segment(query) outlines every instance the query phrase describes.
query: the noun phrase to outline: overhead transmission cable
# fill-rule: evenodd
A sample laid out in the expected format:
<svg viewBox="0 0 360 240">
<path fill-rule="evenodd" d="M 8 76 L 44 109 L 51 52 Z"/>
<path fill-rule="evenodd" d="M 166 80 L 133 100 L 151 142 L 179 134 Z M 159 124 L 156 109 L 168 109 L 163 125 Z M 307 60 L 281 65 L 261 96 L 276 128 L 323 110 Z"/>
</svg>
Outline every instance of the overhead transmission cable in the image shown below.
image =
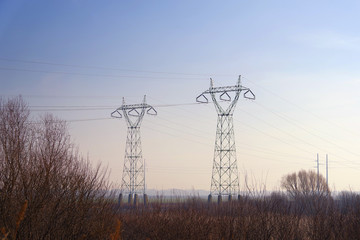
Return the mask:
<svg viewBox="0 0 360 240">
<path fill-rule="evenodd" d="M 327 119 L 325 119 L 310 111 L 298 105 L 283 97 L 264 87 L 249 79 L 245 77 L 243 77 L 258 87 L 262 89 L 266 92 L 267 92 L 283 101 L 284 102 L 290 105 L 294 106 L 299 109 L 307 113 L 320 120 L 328 123 L 329 124 L 346 131 L 347 132 L 358 137 L 360 136 L 360 134 L 356 133 L 333 122 Z"/>
<path fill-rule="evenodd" d="M 27 72 L 40 73 L 56 74 L 71 75 L 83 76 L 94 77 L 100 77 L 119 78 L 123 78 L 144 79 L 150 79 L 167 80 L 171 79 L 178 80 L 203 80 L 203 78 L 199 78 L 181 77 L 170 77 L 172 78 L 167 77 L 147 76 L 124 75 L 101 74 L 90 73 L 70 72 L 58 71 L 38 70 L 21 68 L 17 68 L 0 66 L 0 70 L 13 71 Z"/>
<path fill-rule="evenodd" d="M 107 110 L 112 109 L 115 107 L 113 106 L 69 106 L 71 105 L 65 106 L 42 106 L 36 105 L 38 106 L 31 106 L 30 104 L 29 109 L 32 111 L 80 111 L 99 110 Z M 176 104 L 170 104 L 154 105 L 154 107 L 160 107 L 158 108 L 167 107 L 183 106 L 190 105 L 199 105 L 199 103 L 178 103 Z"/>
<path fill-rule="evenodd" d="M 25 60 L 13 59 L 0 58 L 0 60 L 14 62 L 16 62 L 52 65 L 61 66 L 81 68 L 89 68 L 107 70 L 113 70 L 135 72 L 149 73 L 164 74 L 185 75 L 198 76 L 204 76 L 209 74 L 179 73 L 180 72 L 168 72 L 148 71 L 128 69 L 114 68 L 93 66 L 75 65 L 59 63 L 54 63 L 38 61 L 29 61 Z M 48 73 L 65 74 L 71 74 L 89 76 L 99 76 L 116 77 L 139 78 L 155 78 L 159 79 L 159 77 L 143 76 L 128 76 L 120 75 L 98 74 L 79 73 L 67 72 L 55 72 L 39 70 L 27 69 L 10 68 L 6 67 L 0 67 L 0 69 L 5 70 L 21 71 L 38 72 Z M 347 131 L 347 129 L 340 126 L 330 121 L 326 120 L 311 112 L 297 105 L 282 97 L 263 87 L 251 80 L 245 77 L 245 78 L 254 84 L 266 91 L 279 98 L 285 102 L 294 106 L 304 111 L 309 113 L 320 120 L 325 121 L 335 126 L 343 129 Z M 38 111 L 61 111 L 95 110 L 104 110 L 110 108 L 95 108 L 89 109 L 82 108 L 78 109 L 49 109 L 35 110 Z M 331 144 L 339 148 L 358 156 L 359 155 L 355 153 L 350 151 L 319 136 L 318 137 Z M 81 121 L 104 120 L 104 118 L 97 119 L 70 120 L 70 122 Z M 229 74 L 221 74 L 227 76 L 232 76 Z M 351 134 L 355 134 L 353 132 L 349 131 Z M 308 133 L 313 134 L 308 131 Z"/>
<path fill-rule="evenodd" d="M 293 120 L 292 121 L 273 111 L 267 108 L 261 104 L 257 103 L 256 104 L 260 106 L 264 109 L 279 117 L 280 118 L 293 125 L 309 134 L 321 140 L 338 148 L 344 151 L 345 152 L 349 153 L 358 157 L 360 157 L 360 154 L 356 153 L 341 146 L 331 141 L 327 140 L 327 139 L 316 134 L 310 131 L 304 127 L 300 125 Z"/>
<path fill-rule="evenodd" d="M 201 130 L 192 126 L 188 126 L 182 123 L 178 123 L 174 121 L 163 118 L 158 116 L 157 118 L 163 120 L 172 124 L 174 124 L 182 127 L 186 127 L 187 129 L 191 129 L 203 133 L 201 134 L 205 134 L 208 136 L 212 138 L 215 137 L 214 134 L 210 133 L 207 131 Z M 262 151 L 267 154 L 284 154 L 284 153 L 273 151 L 275 150 L 270 150 L 265 148 L 257 147 L 256 146 L 257 150 L 255 151 L 259 151 L 258 149 L 262 149 L 260 151 Z M 254 148 L 255 147 L 251 145 L 246 143 L 241 143 L 241 145 L 249 146 Z M 300 157 L 298 156 L 291 156 L 294 157 Z M 158 120 L 157 123 L 159 123 Z M 288 153 L 287 156 L 289 156 Z M 183 132 L 182 130 L 181 132 Z M 272 152 L 269 152 L 270 151 Z"/>
<path fill-rule="evenodd" d="M 99 110 L 106 110 L 111 109 L 114 107 L 102 106 L 28 106 L 31 108 L 37 108 L 35 109 L 31 109 L 31 111 L 78 111 Z M 307 145 L 311 146 L 315 148 L 317 147 L 287 132 L 264 121 L 257 117 L 256 118 L 261 121 L 264 122 L 270 126 L 275 128 L 280 131 L 288 135 L 301 141 Z M 174 104 L 165 104 L 153 105 L 156 107 L 172 107 L 188 105 L 199 105 L 199 103 L 178 103 Z M 93 121 L 98 120 L 105 120 L 108 118 L 98 118 L 94 119 L 82 119 L 66 120 L 69 122 Z M 341 147 L 336 144 L 335 144 L 330 141 L 326 140 L 326 142 L 327 142 L 334 145 L 335 146 Z M 251 114 L 243 110 L 243 111 L 253 117 L 256 117 Z M 42 109 L 44 108 L 42 107 L 52 107 L 50 108 Z M 186 109 L 182 109 L 182 110 L 190 112 Z M 294 124 L 298 127 L 301 127 L 297 125 L 299 124 Z M 276 113 L 279 117 L 282 115 L 277 114 Z M 347 151 L 346 149 L 342 148 L 345 151 Z M 358 155 L 351 152 L 354 155 Z M 308 130 L 305 131 L 308 132 Z"/>
<path fill-rule="evenodd" d="M 257 117 L 243 110 L 242 111 L 255 118 L 263 122 L 269 126 L 274 128 L 293 138 L 299 140 L 297 141 L 301 141 L 304 144 L 312 147 L 316 149 L 319 149 L 325 152 L 329 152 L 328 150 L 320 148 L 319 147 L 312 144 L 298 137 L 283 130 Z M 339 158 L 337 159 L 342 159 L 344 158 L 336 154 L 332 153 L 331 152 L 332 156 Z M 357 164 L 357 163 L 352 161 L 346 160 L 351 163 Z M 331 162 L 335 162 L 337 161 L 333 161 Z M 243 122 L 242 124 L 244 124 Z M 298 146 L 297 148 L 299 148 Z M 345 164 L 344 162 L 343 164 Z"/>
<path fill-rule="evenodd" d="M 133 69 L 129 69 L 114 67 L 95 66 L 93 65 L 78 65 L 74 64 L 58 63 L 44 61 L 30 60 L 26 60 L 7 58 L 0 58 L 1 61 L 14 62 L 24 63 L 39 64 L 44 65 L 61 66 L 65 67 L 82 68 L 92 69 L 107 70 L 111 70 L 128 72 L 145 73 L 158 74 L 179 75 L 200 76 L 208 77 L 213 75 L 218 76 L 233 76 L 230 74 L 221 74 L 199 73 L 193 73 L 175 72 L 159 71 L 139 70 Z"/>
<path fill-rule="evenodd" d="M 75 111 L 82 110 L 105 110 L 111 108 L 106 106 L 101 106 L 101 108 L 98 107 L 100 106 L 80 106 L 84 108 L 68 108 L 71 106 L 66 106 L 67 108 L 58 109 L 57 107 L 65 107 L 63 106 L 50 106 L 55 108 L 51 109 L 42 109 L 37 111 Z M 153 106 L 157 107 L 169 107 L 174 106 L 191 105 L 195 105 L 199 103 L 186 103 L 180 104 L 182 103 L 178 104 L 170 104 L 156 105 Z M 82 119 L 68 120 L 68 122 L 75 122 L 88 121 L 101 120 L 105 120 L 108 118 L 97 118 L 95 119 Z M 44 106 L 32 106 L 35 107 L 46 107 Z M 199 135 L 191 134 L 197 137 L 200 137 L 198 136 Z M 175 130 L 177 129 L 169 127 L 167 127 Z M 75 107 L 81 107 L 79 106 L 72 106 Z M 35 111 L 37 110 L 33 110 L 31 111 Z M 293 135 L 290 136 L 294 137 Z"/>
<path fill-rule="evenodd" d="M 242 122 L 242 124 L 246 125 L 246 126 L 256 130 L 257 131 L 265 135 L 275 139 L 293 147 L 300 149 L 300 150 L 304 151 L 304 150 L 293 144 L 286 142 L 281 139 L 256 128 L 250 125 L 246 124 Z M 88 118 L 86 119 L 78 119 L 60 120 L 58 121 L 73 122 L 96 121 L 103 120 L 109 120 L 112 118 Z M 163 131 L 148 127 L 151 130 L 159 132 L 163 134 L 169 135 L 173 137 L 179 138 L 179 135 L 171 134 L 167 132 L 163 132 Z M 189 141 L 208 146 L 210 146 L 211 145 L 205 143 L 194 140 L 193 139 L 185 138 L 186 141 Z M 157 105 L 157 107 L 166 106 L 175 106 L 184 105 L 182 104 L 165 104 L 163 105 Z M 177 128 L 173 128 L 168 126 L 163 125 L 167 128 L 168 128 L 179 131 Z M 344 162 L 332 161 L 335 163 L 340 163 L 344 166 Z M 39 124 L 42 122 L 31 122 L 29 123 L 35 124 Z M 201 137 L 201 136 L 193 134 L 190 134 L 197 137 Z M 273 154 L 274 155 L 278 155 L 279 153 L 278 152 Z M 311 154 L 312 154 L 312 152 L 306 151 L 307 152 Z M 255 151 L 259 152 L 259 149 Z M 270 153 L 264 153 L 267 154 L 272 154 Z M 283 154 L 285 153 L 281 153 L 279 154 Z M 278 160 L 276 161 L 280 161 L 282 160 Z M 238 121 L 237 119 L 234 120 Z M 180 125 L 184 126 L 183 124 Z M 155 124 L 158 125 L 160 124 Z M 346 166 L 349 167 L 351 166 Z"/>
<path fill-rule="evenodd" d="M 26 63 L 46 65 L 61 66 L 79 68 L 97 69 L 108 70 L 126 71 L 131 72 L 145 73 L 168 74 L 179 75 L 202 76 L 207 76 L 214 75 L 221 76 L 234 76 L 231 74 L 216 74 L 194 73 L 173 72 L 157 71 L 148 71 L 144 70 L 128 69 L 113 67 L 107 67 L 86 65 L 82 65 L 61 63 L 49 62 L 45 61 L 33 60 L 28 60 L 8 58 L 1 57 L 0 59 L 1 61 L 12 62 Z M 258 84 L 247 77 L 242 77 L 269 93 L 277 97 L 283 101 L 300 109 L 323 121 L 325 121 L 342 129 L 347 131 L 352 134 L 359 135 L 328 120 L 320 117 L 312 112 L 307 110 L 292 102 L 282 97 L 268 89 Z M 4 70 L 35 71 L 39 70 L 24 69 L 6 68 L 0 68 L 0 69 Z M 148 78 L 152 77 L 138 76 L 122 76 L 125 77 L 131 77 Z M 79 74 L 77 73 L 56 72 L 56 73 L 71 74 Z M 120 77 L 113 75 L 107 75 L 114 77 Z M 43 71 L 48 73 L 48 71 Z"/>
<path fill-rule="evenodd" d="M 191 127 L 185 126 L 187 125 L 177 123 L 173 121 L 163 118 L 162 118 L 158 116 L 157 118 L 165 121 L 182 127 L 187 127 L 185 128 L 197 131 L 202 134 L 206 134 L 208 137 L 201 136 L 193 134 L 192 132 L 190 133 L 187 132 L 183 130 L 179 130 L 178 128 L 171 128 L 172 129 L 178 131 L 182 133 L 186 133 L 187 135 L 191 135 L 205 139 L 207 139 L 210 137 L 213 138 L 214 137 L 212 133 L 211 135 L 209 132 L 201 130 L 197 128 Z M 285 153 L 267 149 L 266 148 L 262 148 L 258 146 L 254 147 L 255 146 L 245 143 L 241 143 L 242 146 L 246 146 L 247 150 L 250 146 L 250 148 L 254 149 L 254 151 L 259 152 L 261 152 L 265 154 L 275 155 L 277 156 L 282 155 L 284 155 L 280 157 L 288 157 L 295 158 L 304 159 L 304 157 L 302 157 L 291 155 Z M 165 125 L 159 124 L 159 121 L 157 121 L 154 124 L 163 126 L 169 128 L 171 127 L 169 127 Z"/>
<path fill-rule="evenodd" d="M 299 147 L 298 146 L 285 141 L 268 133 L 265 132 L 246 123 L 240 121 L 236 118 L 234 116 L 234 120 L 241 123 L 242 125 L 247 126 L 247 127 L 252 129 L 264 135 L 272 138 L 285 144 L 293 147 L 305 152 L 307 152 L 311 154 L 313 154 L 313 152 L 308 151 Z"/>
</svg>

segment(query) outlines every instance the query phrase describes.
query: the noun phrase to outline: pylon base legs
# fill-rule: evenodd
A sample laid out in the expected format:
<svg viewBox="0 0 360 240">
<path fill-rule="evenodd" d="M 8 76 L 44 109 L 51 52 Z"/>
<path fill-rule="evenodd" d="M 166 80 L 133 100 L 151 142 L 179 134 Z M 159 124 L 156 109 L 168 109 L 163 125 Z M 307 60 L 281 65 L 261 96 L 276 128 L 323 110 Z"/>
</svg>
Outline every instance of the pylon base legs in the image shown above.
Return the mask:
<svg viewBox="0 0 360 240">
<path fill-rule="evenodd" d="M 138 194 L 129 194 L 127 204 L 130 205 L 134 206 L 138 206 L 141 201 L 141 199 Z M 118 199 L 118 206 L 121 207 L 124 205 L 123 200 L 123 193 L 120 193 Z M 148 206 L 149 203 L 148 196 L 147 194 L 143 194 L 143 199 L 142 204 L 143 202 L 144 206 Z"/>
</svg>

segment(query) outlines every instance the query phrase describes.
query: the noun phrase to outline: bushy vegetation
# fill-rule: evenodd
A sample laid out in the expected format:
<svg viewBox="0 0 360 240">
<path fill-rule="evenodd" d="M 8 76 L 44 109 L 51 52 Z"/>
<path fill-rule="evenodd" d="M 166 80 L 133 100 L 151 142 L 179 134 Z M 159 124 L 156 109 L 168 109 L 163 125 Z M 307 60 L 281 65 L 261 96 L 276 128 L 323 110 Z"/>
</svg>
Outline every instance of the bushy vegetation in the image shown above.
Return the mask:
<svg viewBox="0 0 360 240">
<path fill-rule="evenodd" d="M 0 226 L 2 238 L 7 239 L 107 239 L 115 228 L 116 221 L 112 203 L 107 198 L 109 184 L 106 178 L 106 172 L 99 166 L 93 168 L 88 161 L 79 154 L 71 140 L 66 128 L 66 123 L 57 119 L 50 115 L 46 115 L 36 122 L 30 121 L 30 113 L 27 106 L 20 97 L 8 100 L 0 100 Z"/>
<path fill-rule="evenodd" d="M 210 204 L 199 198 L 193 198 L 181 203 L 154 203 L 146 208 L 122 208 L 120 215 L 122 239 L 246 239 L 263 240 L 282 239 L 311 239 L 315 240 L 338 239 L 359 239 L 360 233 L 360 196 L 352 193 L 342 193 L 336 201 L 330 197 L 311 197 L 292 199 L 281 193 L 273 193 L 269 196 L 243 197 L 238 201 L 224 202 L 219 205 L 215 203 Z"/>
<path fill-rule="evenodd" d="M 119 217 L 122 224 L 122 239 L 216 239 L 273 240 L 278 239 L 295 240 L 315 240 L 360 239 L 360 195 L 349 192 L 343 192 L 335 196 L 332 196 L 323 176 L 311 171 L 301 170 L 297 173 L 292 173 L 284 176 L 281 181 L 281 186 L 286 192 L 274 192 L 270 193 L 265 190 L 258 190 L 250 186 L 245 181 L 247 192 L 238 199 L 230 202 L 214 203 L 209 203 L 205 200 L 197 197 L 181 201 L 181 198 L 176 198 L 173 202 L 159 198 L 157 202 L 145 207 L 132 207 L 126 206 L 120 209 Z"/>
</svg>

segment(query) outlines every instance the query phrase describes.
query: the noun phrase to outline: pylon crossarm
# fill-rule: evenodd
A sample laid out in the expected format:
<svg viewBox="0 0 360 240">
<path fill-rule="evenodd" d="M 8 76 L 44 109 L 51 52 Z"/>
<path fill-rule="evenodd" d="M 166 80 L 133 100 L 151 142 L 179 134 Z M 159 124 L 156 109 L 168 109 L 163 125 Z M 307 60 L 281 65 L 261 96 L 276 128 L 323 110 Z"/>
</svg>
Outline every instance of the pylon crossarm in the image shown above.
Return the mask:
<svg viewBox="0 0 360 240">
<path fill-rule="evenodd" d="M 216 87 L 210 87 L 209 90 L 208 90 L 203 93 L 214 93 L 231 92 L 238 91 L 240 92 L 246 90 L 248 90 L 248 88 L 247 88 L 239 85 L 235 85 L 235 86 Z"/>
<path fill-rule="evenodd" d="M 219 93 L 228 92 L 241 91 L 245 91 L 249 90 L 249 88 L 239 85 L 236 85 L 234 86 L 215 87 L 211 87 L 207 90 L 202 93 L 204 94 Z"/>
<path fill-rule="evenodd" d="M 232 114 L 234 108 L 239 98 L 241 92 L 244 91 L 243 97 L 247 99 L 255 100 L 255 96 L 252 91 L 248 88 L 244 87 L 240 85 L 240 81 L 239 80 L 238 85 L 233 86 L 219 87 L 213 87 L 213 83 L 211 78 L 211 82 L 209 90 L 205 91 L 196 98 L 196 101 L 202 103 L 209 103 L 209 101 L 207 97 L 206 98 L 206 94 L 210 94 L 211 97 L 216 109 L 219 115 L 220 114 Z M 225 111 L 218 102 L 216 98 L 216 93 L 221 93 L 219 97 L 220 101 L 232 101 L 231 103 Z M 236 92 L 235 96 L 233 100 L 229 94 L 229 92 Z"/>
<path fill-rule="evenodd" d="M 125 104 L 118 108 L 117 110 L 127 110 L 136 109 L 147 108 L 151 108 L 152 106 L 148 104 L 144 103 L 140 103 L 142 104 L 126 104 L 125 106 Z"/>
<path fill-rule="evenodd" d="M 145 112 L 150 115 L 157 115 L 157 111 L 150 105 L 143 103 L 141 104 L 123 105 L 111 113 L 111 117 L 118 118 L 122 118 L 122 114 L 120 112 L 122 111 L 126 119 L 130 124 L 131 122 L 131 126 L 137 125 L 142 121 L 138 119 L 137 122 L 132 122 L 128 116 L 136 117 L 141 119 Z"/>
</svg>

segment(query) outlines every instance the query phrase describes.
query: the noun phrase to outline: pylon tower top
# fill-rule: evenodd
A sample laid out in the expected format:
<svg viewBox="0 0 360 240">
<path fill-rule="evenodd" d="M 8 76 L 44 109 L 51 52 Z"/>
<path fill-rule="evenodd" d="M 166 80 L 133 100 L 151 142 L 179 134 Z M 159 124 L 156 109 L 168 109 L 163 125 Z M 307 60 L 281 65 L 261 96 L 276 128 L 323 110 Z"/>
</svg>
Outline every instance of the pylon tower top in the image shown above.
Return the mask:
<svg viewBox="0 0 360 240">
<path fill-rule="evenodd" d="M 210 94 L 212 96 L 217 93 L 221 93 L 220 97 L 220 100 L 227 101 L 231 101 L 231 96 L 227 93 L 231 92 L 235 92 L 239 94 L 241 93 L 239 92 L 245 91 L 243 95 L 244 97 L 248 99 L 255 100 L 255 96 L 252 91 L 248 88 L 241 85 L 241 74 L 238 79 L 237 85 L 233 86 L 215 87 L 214 86 L 212 78 L 210 78 L 210 88 L 199 95 L 196 99 L 197 102 L 204 103 L 208 103 L 209 101 L 207 97 L 206 98 L 206 94 Z"/>
<path fill-rule="evenodd" d="M 143 102 L 140 104 L 125 104 L 125 99 L 123 96 L 122 106 L 121 106 L 111 113 L 111 116 L 115 118 L 120 118 L 124 115 L 127 121 L 130 125 L 135 125 L 131 123 L 133 123 L 129 117 L 130 116 L 136 117 L 140 117 L 141 115 L 141 119 L 140 121 L 141 123 L 142 117 L 145 113 L 145 109 L 147 114 L 152 115 L 157 115 L 157 111 L 150 105 L 146 103 L 146 95 L 144 95 Z M 141 112 L 138 111 L 141 110 Z"/>
</svg>

